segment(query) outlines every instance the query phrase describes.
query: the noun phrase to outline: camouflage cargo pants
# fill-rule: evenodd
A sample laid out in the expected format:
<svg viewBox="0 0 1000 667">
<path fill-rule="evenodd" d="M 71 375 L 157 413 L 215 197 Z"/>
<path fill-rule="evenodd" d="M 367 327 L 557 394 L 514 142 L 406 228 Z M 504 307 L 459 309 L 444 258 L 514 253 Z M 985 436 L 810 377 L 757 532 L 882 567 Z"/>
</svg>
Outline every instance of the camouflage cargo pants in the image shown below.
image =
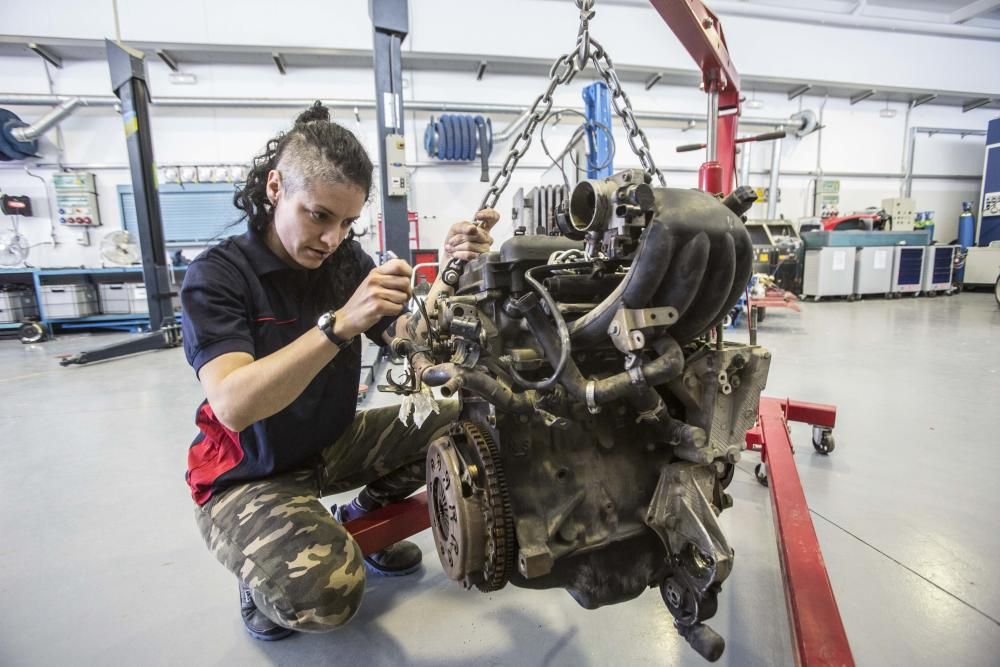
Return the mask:
<svg viewBox="0 0 1000 667">
<path fill-rule="evenodd" d="M 199 528 L 210 550 L 227 568 L 253 589 L 254 601 L 262 612 L 281 626 L 305 632 L 325 632 L 346 623 L 359 608 L 364 591 L 365 571 L 360 547 L 319 501 L 321 496 L 344 492 L 364 485 L 365 499 L 382 505 L 405 498 L 425 484 L 425 452 L 434 434 L 458 418 L 458 401 L 441 401 L 439 414 L 431 414 L 419 430 L 411 424 L 404 427 L 397 418 L 398 406 L 360 411 L 349 429 L 322 453 L 322 462 L 313 467 L 226 489 L 195 510 Z"/>
</svg>

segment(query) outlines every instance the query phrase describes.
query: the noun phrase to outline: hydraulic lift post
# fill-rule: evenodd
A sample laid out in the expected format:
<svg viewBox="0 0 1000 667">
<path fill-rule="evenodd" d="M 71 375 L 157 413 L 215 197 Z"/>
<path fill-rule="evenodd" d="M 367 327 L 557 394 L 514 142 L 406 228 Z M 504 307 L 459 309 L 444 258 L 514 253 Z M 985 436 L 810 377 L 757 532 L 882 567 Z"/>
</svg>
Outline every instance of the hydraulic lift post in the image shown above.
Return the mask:
<svg viewBox="0 0 1000 667">
<path fill-rule="evenodd" d="M 404 132 L 401 63 L 401 45 L 409 30 L 407 0 L 369 0 L 369 10 L 373 25 L 373 51 L 375 78 L 376 123 L 378 128 L 379 178 L 385 249 L 400 258 L 410 261 L 410 231 L 405 184 L 394 183 L 390 175 L 392 157 L 389 153 L 387 142 L 401 141 Z"/>
<path fill-rule="evenodd" d="M 64 358 L 59 362 L 64 366 L 107 360 L 140 352 L 177 347 L 181 342 L 180 327 L 176 324 L 173 311 L 170 275 L 171 268 L 167 261 L 163 227 L 157 188 L 149 116 L 144 54 L 122 44 L 106 39 L 106 49 L 113 91 L 120 101 L 126 139 L 142 263 L 143 277 L 147 295 L 150 333 L 119 343 Z"/>
<path fill-rule="evenodd" d="M 120 101 L 122 118 L 124 125 L 136 213 L 144 281 L 146 286 L 151 331 L 158 331 L 163 324 L 174 320 L 170 288 L 169 266 L 167 262 L 164 233 L 157 189 L 148 106 L 148 93 L 144 55 L 124 45 L 106 39 L 107 54 L 113 91 Z"/>
</svg>

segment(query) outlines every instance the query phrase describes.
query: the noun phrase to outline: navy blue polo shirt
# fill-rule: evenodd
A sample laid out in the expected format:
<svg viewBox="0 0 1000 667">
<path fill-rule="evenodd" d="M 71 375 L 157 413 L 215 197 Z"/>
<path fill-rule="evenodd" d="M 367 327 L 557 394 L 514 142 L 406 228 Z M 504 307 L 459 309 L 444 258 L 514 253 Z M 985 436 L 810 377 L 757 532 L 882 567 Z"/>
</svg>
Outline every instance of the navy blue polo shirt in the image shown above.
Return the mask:
<svg viewBox="0 0 1000 667">
<path fill-rule="evenodd" d="M 314 271 L 290 266 L 269 249 L 261 235 L 249 230 L 205 251 L 188 266 L 181 293 L 183 312 L 183 344 L 187 359 L 197 374 L 205 363 L 227 352 L 246 352 L 258 360 L 284 347 L 312 328 L 322 312 L 341 307 L 375 265 L 356 241 L 347 241 L 360 269 L 345 277 L 334 256 Z M 360 369 L 360 340 L 340 352 L 287 408 L 236 433 L 219 422 L 207 400 L 200 405 L 195 419 L 199 432 L 189 449 L 187 480 L 196 503 L 203 504 L 219 489 L 314 464 L 321 451 L 340 436 L 355 417 Z M 382 335 L 394 318 L 386 317 L 365 333 L 380 345 Z M 335 281 L 349 281 L 337 298 L 329 286 Z"/>
</svg>

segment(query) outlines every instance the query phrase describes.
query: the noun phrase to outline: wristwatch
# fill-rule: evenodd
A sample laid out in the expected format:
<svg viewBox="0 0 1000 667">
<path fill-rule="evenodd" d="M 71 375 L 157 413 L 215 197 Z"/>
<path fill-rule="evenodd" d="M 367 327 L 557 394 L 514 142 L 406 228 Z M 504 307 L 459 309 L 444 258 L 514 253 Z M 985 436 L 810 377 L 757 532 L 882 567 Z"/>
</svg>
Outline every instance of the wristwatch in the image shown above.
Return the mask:
<svg viewBox="0 0 1000 667">
<path fill-rule="evenodd" d="M 334 327 L 336 320 L 336 312 L 332 310 L 322 314 L 317 321 L 318 328 L 325 334 L 328 339 L 338 347 L 338 350 L 342 350 L 351 345 L 353 338 L 347 339 L 341 338 L 334 333 Z"/>
</svg>

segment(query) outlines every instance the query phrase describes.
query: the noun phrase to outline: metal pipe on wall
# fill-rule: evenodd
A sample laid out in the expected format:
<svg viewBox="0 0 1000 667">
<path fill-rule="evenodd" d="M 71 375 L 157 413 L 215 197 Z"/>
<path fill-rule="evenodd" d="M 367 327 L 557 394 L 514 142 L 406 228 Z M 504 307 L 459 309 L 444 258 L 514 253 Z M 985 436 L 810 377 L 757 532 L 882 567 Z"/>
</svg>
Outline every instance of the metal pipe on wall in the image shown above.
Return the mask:
<svg viewBox="0 0 1000 667">
<path fill-rule="evenodd" d="M 127 164 L 98 163 L 71 163 L 39 162 L 30 164 L 31 168 L 46 169 L 61 169 L 91 171 L 125 170 L 129 168 Z M 822 175 L 831 178 L 882 179 L 887 180 L 900 179 L 905 175 L 900 172 L 834 172 L 824 171 Z M 918 180 L 970 181 L 981 182 L 981 176 L 970 174 L 947 175 L 937 174 L 914 174 L 913 179 Z M 460 168 L 462 166 L 447 162 L 428 161 L 404 164 L 408 169 L 433 168 Z M 818 176 L 819 172 L 808 170 L 785 170 L 783 176 L 811 178 Z M 694 174 L 698 173 L 698 168 L 681 166 L 675 167 L 666 166 L 660 169 L 665 172 L 684 174 L 689 173 Z M 552 169 L 552 163 L 536 164 L 520 162 L 517 168 L 528 170 L 540 170 L 547 171 Z M 0 163 L 0 170 L 24 170 L 24 165 L 19 163 Z M 184 166 L 205 167 L 224 166 L 217 162 L 207 163 L 190 162 Z M 768 175 L 770 170 L 750 170 L 752 175 Z M 642 169 L 641 165 L 623 164 L 621 169 Z M 490 168 L 500 168 L 502 163 L 490 163 Z"/>
<path fill-rule="evenodd" d="M 781 153 L 782 139 L 777 139 L 772 141 L 772 155 L 770 173 L 769 191 L 768 192 L 767 219 L 772 220 L 776 219 L 776 212 L 778 200 L 778 187 L 780 171 Z"/>
<path fill-rule="evenodd" d="M 903 190 L 903 197 L 911 198 L 912 190 L 912 173 L 914 165 L 914 157 L 916 138 L 916 128 L 914 127 L 909 130 L 909 137 L 907 143 L 907 155 L 904 173 Z"/>
<path fill-rule="evenodd" d="M 152 107 L 229 108 L 280 108 L 303 109 L 313 104 L 314 99 L 188 97 L 154 97 L 151 101 Z M 472 112 L 525 115 L 527 110 L 526 106 L 505 104 L 432 101 L 406 101 L 407 111 L 460 112 Z M 44 106 L 60 104 L 71 98 L 66 96 L 13 93 L 0 93 L 0 105 Z M 705 122 L 705 117 L 700 114 L 636 110 L 634 114 L 636 118 L 653 121 L 687 123 L 691 121 Z M 794 132 L 802 127 L 802 121 L 794 118 L 776 118 L 740 117 L 740 127 L 776 127 Z M 360 109 L 371 110 L 375 108 L 374 100 L 346 99 L 320 99 L 330 109 Z M 112 96 L 85 96 L 78 96 L 82 104 L 90 106 L 114 106 L 118 101 Z"/>
<path fill-rule="evenodd" d="M 749 185 L 751 162 L 751 148 L 754 142 L 746 142 L 740 145 L 740 153 L 741 157 L 740 168 L 740 176 L 739 185 Z"/>
<path fill-rule="evenodd" d="M 81 98 L 75 97 L 66 100 L 34 123 L 28 126 L 14 129 L 11 134 L 15 140 L 22 142 L 29 142 L 37 138 L 43 134 L 73 112 L 79 105 L 83 103 Z"/>
<path fill-rule="evenodd" d="M 903 179 L 904 177 L 903 197 L 912 197 L 912 185 L 915 156 L 916 137 L 917 133 L 926 133 L 931 136 L 936 134 L 960 135 L 964 138 L 966 136 L 985 136 L 986 132 L 982 130 L 970 130 L 958 128 L 949 128 L 919 127 L 910 127 L 906 164 Z"/>
<path fill-rule="evenodd" d="M 501 130 L 493 134 L 494 141 L 500 143 L 508 141 L 512 136 L 520 131 L 528 121 L 531 115 L 530 110 L 526 109 L 522 114 Z"/>
</svg>

